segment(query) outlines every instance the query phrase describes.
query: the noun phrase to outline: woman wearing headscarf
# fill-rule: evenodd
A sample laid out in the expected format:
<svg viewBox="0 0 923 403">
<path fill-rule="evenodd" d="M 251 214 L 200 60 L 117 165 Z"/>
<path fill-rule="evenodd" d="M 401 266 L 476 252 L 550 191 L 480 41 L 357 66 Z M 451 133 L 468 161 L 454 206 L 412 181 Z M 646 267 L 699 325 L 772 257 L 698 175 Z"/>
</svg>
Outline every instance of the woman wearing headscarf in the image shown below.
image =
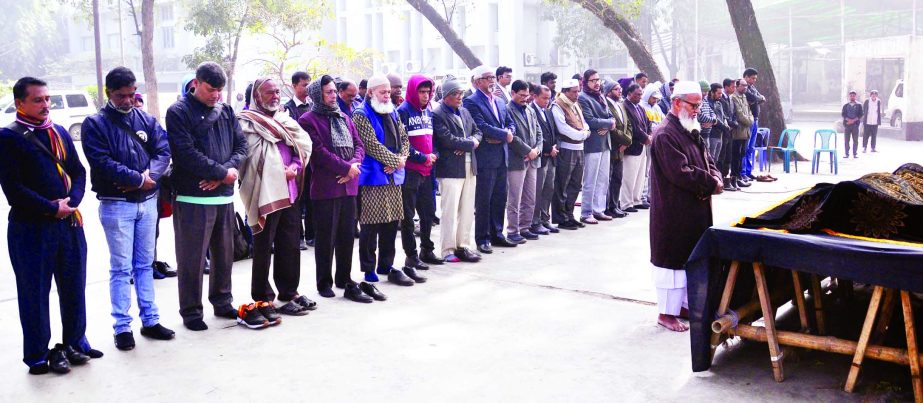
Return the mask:
<svg viewBox="0 0 923 403">
<path fill-rule="evenodd" d="M 364 294 L 350 276 L 354 239 L 360 165 L 365 155 L 363 144 L 351 119 L 340 111 L 337 102 L 337 93 L 333 77 L 325 75 L 308 86 L 309 95 L 313 102 L 312 109 L 299 118 L 299 123 L 311 138 L 313 150 L 310 165 L 312 171 L 310 187 L 310 196 L 314 207 L 312 211 L 316 235 L 315 253 L 317 288 L 321 296 L 328 298 L 334 297 L 333 285 L 345 289 L 344 296 L 354 301 L 367 303 L 372 302 L 372 298 Z M 336 259 L 336 276 L 331 275 L 334 255 Z"/>
</svg>

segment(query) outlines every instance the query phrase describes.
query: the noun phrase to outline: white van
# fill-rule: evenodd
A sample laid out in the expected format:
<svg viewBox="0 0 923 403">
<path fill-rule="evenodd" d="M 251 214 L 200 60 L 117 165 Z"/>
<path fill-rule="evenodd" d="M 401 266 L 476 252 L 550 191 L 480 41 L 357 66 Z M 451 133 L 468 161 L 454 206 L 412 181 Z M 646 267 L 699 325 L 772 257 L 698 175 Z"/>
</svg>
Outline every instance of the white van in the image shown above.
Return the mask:
<svg viewBox="0 0 923 403">
<path fill-rule="evenodd" d="M 904 95 L 904 80 L 896 80 L 896 83 L 888 99 L 887 107 L 885 112 L 885 116 L 890 116 L 890 126 L 898 128 L 902 128 L 904 115 L 907 106 Z M 883 121 L 885 120 L 883 116 Z"/>
<path fill-rule="evenodd" d="M 81 124 L 86 117 L 97 112 L 94 102 L 85 91 L 75 90 L 67 91 L 50 91 L 51 113 L 52 121 L 68 130 L 74 141 L 80 141 Z M 12 94 L 0 98 L 0 127 L 4 127 L 15 121 L 16 109 Z"/>
</svg>

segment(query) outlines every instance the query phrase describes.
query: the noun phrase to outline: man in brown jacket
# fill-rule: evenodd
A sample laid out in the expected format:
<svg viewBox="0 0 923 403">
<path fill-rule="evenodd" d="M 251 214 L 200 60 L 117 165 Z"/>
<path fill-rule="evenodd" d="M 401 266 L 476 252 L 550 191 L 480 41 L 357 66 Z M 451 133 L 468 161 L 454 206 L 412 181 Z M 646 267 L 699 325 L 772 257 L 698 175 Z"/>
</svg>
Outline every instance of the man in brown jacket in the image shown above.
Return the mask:
<svg viewBox="0 0 923 403">
<path fill-rule="evenodd" d="M 685 263 L 703 232 L 712 225 L 711 195 L 723 192 L 723 179 L 709 153 L 705 142 L 700 135 L 700 127 L 695 115 L 703 102 L 700 86 L 693 81 L 680 81 L 675 85 L 671 100 L 671 111 L 653 136 L 650 203 L 650 240 L 654 282 L 657 289 L 659 314 L 658 324 L 672 331 L 687 331 L 689 326 L 677 319 L 687 307 Z"/>
</svg>

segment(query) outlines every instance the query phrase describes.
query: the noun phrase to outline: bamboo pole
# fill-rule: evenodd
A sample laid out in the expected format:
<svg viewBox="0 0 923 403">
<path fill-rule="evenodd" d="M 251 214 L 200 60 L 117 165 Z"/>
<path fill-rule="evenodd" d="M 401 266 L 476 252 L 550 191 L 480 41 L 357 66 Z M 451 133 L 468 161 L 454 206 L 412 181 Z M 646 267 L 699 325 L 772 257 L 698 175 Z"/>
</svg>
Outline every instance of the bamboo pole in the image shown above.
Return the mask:
<svg viewBox="0 0 923 403">
<path fill-rule="evenodd" d="M 855 387 L 871 334 L 878 311 L 883 291 L 883 287 L 875 285 L 865 320 L 860 335 L 859 339 L 844 389 L 847 393 L 852 393 Z"/>
<path fill-rule="evenodd" d="M 732 297 L 739 270 L 740 262 L 738 261 L 732 261 L 730 267 L 721 299 L 719 305 L 717 314 L 720 316 L 724 316 L 728 309 L 731 297 Z M 722 336 L 720 332 L 716 332 L 711 337 L 711 358 L 713 359 L 718 345 L 721 343 Z"/>
<path fill-rule="evenodd" d="M 804 293 L 801 283 L 800 274 L 798 271 L 792 270 L 793 286 L 793 294 L 796 308 L 797 308 L 801 325 L 802 332 L 809 333 L 810 326 L 808 322 Z"/>
<path fill-rule="evenodd" d="M 821 287 L 819 275 L 813 274 L 811 276 L 811 283 L 816 320 L 817 334 L 820 335 L 824 335 L 826 331 L 824 320 L 822 300 L 824 293 Z"/>
<path fill-rule="evenodd" d="M 923 383 L 920 376 L 920 358 L 918 354 L 917 343 L 915 334 L 914 321 L 910 296 L 910 292 L 901 290 L 901 297 L 907 342 L 910 368 L 914 393 L 915 402 L 923 402 Z"/>
<path fill-rule="evenodd" d="M 890 325 L 893 314 L 893 311 L 897 301 L 897 291 L 893 289 L 886 289 L 883 299 L 879 319 L 876 324 L 876 328 L 873 332 L 871 342 L 875 344 L 880 344 L 884 337 L 887 330 Z"/>
<path fill-rule="evenodd" d="M 783 361 L 784 357 L 779 344 L 775 324 L 775 313 L 771 303 L 765 275 L 765 268 L 761 262 L 754 262 L 753 267 L 755 279 L 767 335 L 767 342 L 769 346 L 771 363 L 773 370 L 774 379 L 778 382 L 784 381 Z"/>
<path fill-rule="evenodd" d="M 777 340 L 782 345 L 845 355 L 852 355 L 856 352 L 857 342 L 841 339 L 831 336 L 820 336 L 788 331 L 777 331 Z M 906 350 L 898 348 L 875 345 L 869 345 L 866 350 L 865 357 L 872 359 L 908 366 L 910 361 Z M 736 328 L 728 330 L 731 335 L 754 341 L 767 342 L 768 338 L 764 327 L 741 324 Z M 918 352 L 918 363 L 922 358 Z"/>
<path fill-rule="evenodd" d="M 761 312 L 760 303 L 757 297 L 735 310 L 739 323 L 748 322 L 757 319 L 753 316 Z M 720 316 L 712 322 L 711 328 L 714 333 L 721 333 L 725 332 L 732 327 L 734 319 L 733 315 L 729 314 L 725 314 Z M 771 302 L 773 306 L 780 306 L 791 300 L 791 296 L 786 290 L 776 290 L 771 293 Z"/>
</svg>

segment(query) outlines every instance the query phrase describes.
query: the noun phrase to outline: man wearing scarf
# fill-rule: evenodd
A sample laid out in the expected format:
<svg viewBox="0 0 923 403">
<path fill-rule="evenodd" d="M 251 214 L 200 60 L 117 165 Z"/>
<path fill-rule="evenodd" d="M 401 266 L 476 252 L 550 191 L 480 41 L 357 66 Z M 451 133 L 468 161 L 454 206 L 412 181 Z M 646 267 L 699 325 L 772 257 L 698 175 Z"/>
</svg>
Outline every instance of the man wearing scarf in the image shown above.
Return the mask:
<svg viewBox="0 0 923 403">
<path fill-rule="evenodd" d="M 611 130 L 615 129 L 617 123 L 610 111 L 601 91 L 602 84 L 598 72 L 590 68 L 583 75 L 583 90 L 578 97 L 578 102 L 584 119 L 592 133 L 584 142 L 584 157 L 585 161 L 583 173 L 582 204 L 580 221 L 589 224 L 596 224 L 600 221 L 610 221 L 614 218 L 605 214 L 610 175 L 610 155 L 611 145 L 609 135 Z"/>
<path fill-rule="evenodd" d="M 23 362 L 28 365 L 30 374 L 59 373 L 69 372 L 69 364 L 78 365 L 102 356 L 101 352 L 91 349 L 85 337 L 86 323 L 85 298 L 87 249 L 81 214 L 77 209 L 84 195 L 86 175 L 68 131 L 50 120 L 50 98 L 46 83 L 33 77 L 23 77 L 13 87 L 16 111 L 16 122 L 0 130 L 0 185 L 10 205 L 9 224 L 7 233 L 10 259 L 15 274 L 20 320 L 23 332 Z M 51 339 L 49 300 L 52 278 L 54 278 L 61 309 L 63 340 L 49 352 L 48 345 Z"/>
<path fill-rule="evenodd" d="M 309 309 L 314 309 L 317 304 L 297 292 L 300 278 L 300 262 L 301 212 L 299 206 L 304 190 L 304 169 L 311 155 L 311 141 L 307 134 L 280 105 L 280 84 L 273 79 L 264 77 L 256 80 L 253 85 L 251 108 L 238 114 L 238 119 L 249 146 L 248 156 L 242 167 L 240 193 L 254 237 L 252 269 L 251 296 L 258 306 L 268 304 L 267 311 L 274 308 L 275 293 L 269 282 L 270 261 L 273 261 L 273 276 L 281 306 L 278 313 L 297 316 L 305 315 Z"/>
<path fill-rule="evenodd" d="M 435 246 L 430 237 L 435 214 L 435 196 L 433 190 L 432 167 L 438 157 L 433 148 L 433 132 L 431 114 L 428 105 L 434 89 L 434 81 L 423 75 L 413 75 L 408 81 L 405 100 L 396 110 L 408 135 L 410 147 L 407 163 L 407 174 L 402 187 L 404 217 L 401 223 L 401 231 L 402 245 L 406 256 L 404 267 L 420 270 L 428 269 L 427 263 L 433 265 L 444 264 L 434 253 Z M 414 231 L 414 212 L 420 216 L 420 250 L 418 255 Z"/>
<path fill-rule="evenodd" d="M 360 223 L 361 227 L 359 240 L 361 269 L 367 282 L 379 281 L 377 274 L 387 275 L 390 282 L 409 287 L 415 283 L 404 274 L 417 277 L 414 267 L 405 267 L 404 272 L 394 269 L 395 245 L 399 223 L 405 216 L 401 187 L 405 180 L 405 165 L 409 151 L 409 140 L 390 99 L 390 85 L 384 74 L 370 77 L 366 99 L 354 114 L 356 128 L 367 152 L 362 164 L 359 182 L 361 193 Z M 363 291 L 375 298 L 377 291 L 371 284 L 363 283 Z M 378 293 L 379 300 L 384 297 Z M 379 254 L 376 258 L 376 248 Z"/>
<path fill-rule="evenodd" d="M 578 100 L 580 89 L 579 81 L 575 79 L 567 79 L 551 108 L 558 132 L 560 149 L 557 160 L 552 220 L 561 229 L 574 230 L 585 226 L 572 215 L 577 196 L 581 190 L 582 184 L 584 160 L 584 142 L 591 134 L 588 125 L 583 116 Z"/>
<path fill-rule="evenodd" d="M 670 330 L 679 332 L 688 330 L 688 324 L 681 322 L 677 319 L 687 307 L 685 263 L 703 232 L 712 225 L 711 195 L 723 192 L 723 180 L 708 151 L 705 141 L 700 135 L 701 127 L 696 118 L 697 112 L 703 101 L 699 84 L 691 81 L 681 81 L 676 84 L 672 95 L 670 112 L 654 135 L 652 146 L 650 237 L 652 272 L 653 281 L 657 290 L 659 315 L 658 324 Z"/>
<path fill-rule="evenodd" d="M 337 92 L 333 78 L 327 74 L 309 85 L 308 92 L 313 102 L 312 110 L 299 118 L 299 124 L 310 136 L 312 144 L 310 196 L 313 203 L 313 220 L 316 232 L 315 248 L 316 278 L 318 292 L 322 297 L 331 298 L 336 295 L 331 287 L 345 288 L 344 296 L 353 301 L 366 303 L 373 302 L 372 298 L 364 294 L 350 276 L 354 241 L 360 165 L 365 155 L 364 146 L 351 119 L 340 111 L 336 102 Z M 336 276 L 332 275 L 333 257 L 336 256 Z"/>
<path fill-rule="evenodd" d="M 233 261 L 233 240 L 236 223 L 233 200 L 234 186 L 238 179 L 238 171 L 248 152 L 247 141 L 231 106 L 219 102 L 227 78 L 222 68 L 214 62 L 205 62 L 198 66 L 193 84 L 195 88 L 167 110 L 166 122 L 173 163 L 171 178 L 176 194 L 173 215 L 177 261 L 180 313 L 187 328 L 194 331 L 205 331 L 208 327 L 203 320 L 202 290 L 206 253 L 210 255 L 209 300 L 213 307 L 215 316 L 235 320 L 239 317 L 237 311 L 232 305 L 231 272 Z"/>
<path fill-rule="evenodd" d="M 175 332 L 160 325 L 158 308 L 154 301 L 153 270 L 151 263 L 154 259 L 156 223 L 158 219 L 158 181 L 169 166 L 170 154 L 166 134 L 154 117 L 133 106 L 136 79 L 132 71 L 124 67 L 117 67 L 106 75 L 106 93 L 109 101 L 99 113 L 89 116 L 82 124 L 82 145 L 91 170 L 92 187 L 100 201 L 99 214 L 110 252 L 110 296 L 114 326 L 115 346 L 122 351 L 135 348 L 130 315 L 132 281 L 136 292 L 142 325 L 141 334 L 152 339 L 171 340 Z"/>
</svg>

